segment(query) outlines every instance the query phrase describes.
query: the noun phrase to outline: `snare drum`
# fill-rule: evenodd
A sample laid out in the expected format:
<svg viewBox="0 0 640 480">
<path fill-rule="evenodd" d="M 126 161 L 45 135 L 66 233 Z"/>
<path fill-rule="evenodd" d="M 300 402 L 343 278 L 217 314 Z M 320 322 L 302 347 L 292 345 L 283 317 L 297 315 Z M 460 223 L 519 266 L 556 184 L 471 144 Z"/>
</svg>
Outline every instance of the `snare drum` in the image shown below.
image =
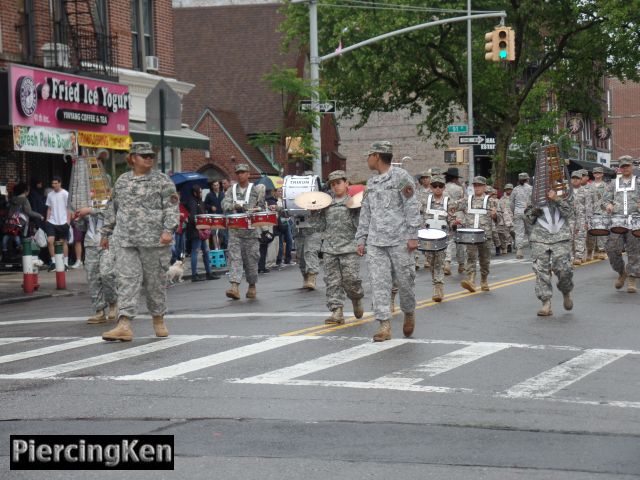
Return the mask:
<svg viewBox="0 0 640 480">
<path fill-rule="evenodd" d="M 211 214 L 209 220 L 211 224 L 211 228 L 214 229 L 223 229 L 227 228 L 226 223 L 226 219 L 225 215 L 219 214 Z"/>
<path fill-rule="evenodd" d="M 640 237 L 640 214 L 632 214 L 629 224 L 630 225 L 630 229 L 632 233 L 635 237 Z"/>
<path fill-rule="evenodd" d="M 200 214 L 195 216 L 196 222 L 196 229 L 201 230 L 208 230 L 212 228 L 212 221 L 211 217 L 213 217 L 213 215 L 209 214 Z"/>
<path fill-rule="evenodd" d="M 611 219 L 607 216 L 599 214 L 594 214 L 591 218 L 588 224 L 588 233 L 593 236 L 606 236 L 610 234 L 609 230 L 611 225 Z"/>
<path fill-rule="evenodd" d="M 455 233 L 455 242 L 459 244 L 483 244 L 486 240 L 486 236 L 485 231 L 481 229 L 467 228 L 458 228 Z"/>
<path fill-rule="evenodd" d="M 626 215 L 620 214 L 615 214 L 610 217 L 611 224 L 610 229 L 611 233 L 622 234 L 629 232 L 628 223 L 628 219 Z"/>
<path fill-rule="evenodd" d="M 247 229 L 251 228 L 251 222 L 249 214 L 243 213 L 237 214 L 231 214 L 226 216 L 226 224 L 227 228 L 232 229 Z"/>
<path fill-rule="evenodd" d="M 265 212 L 257 212 L 251 215 L 251 225 L 257 227 L 265 227 L 273 226 L 277 225 L 278 221 L 278 214 L 275 212 L 263 211 Z"/>
<path fill-rule="evenodd" d="M 418 250 L 423 251 L 440 251 L 447 248 L 448 240 L 447 233 L 440 229 L 428 228 L 430 229 L 422 229 L 418 230 L 419 244 Z"/>
<path fill-rule="evenodd" d="M 284 208 L 290 216 L 304 216 L 308 215 L 309 211 L 301 208 L 296 205 L 294 201 L 298 195 L 305 192 L 320 191 L 320 181 L 318 175 L 297 176 L 289 175 L 285 177 L 283 186 L 282 195 Z"/>
</svg>

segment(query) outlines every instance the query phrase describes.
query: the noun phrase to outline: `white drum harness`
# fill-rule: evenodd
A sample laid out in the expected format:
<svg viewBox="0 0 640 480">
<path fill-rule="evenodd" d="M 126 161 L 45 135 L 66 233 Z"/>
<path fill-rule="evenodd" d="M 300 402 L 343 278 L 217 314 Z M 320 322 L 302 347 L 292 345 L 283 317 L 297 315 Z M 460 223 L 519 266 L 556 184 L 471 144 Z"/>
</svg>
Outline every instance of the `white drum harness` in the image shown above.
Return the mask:
<svg viewBox="0 0 640 480">
<path fill-rule="evenodd" d="M 489 195 L 485 195 L 482 204 L 482 208 L 472 208 L 472 203 L 475 196 L 469 196 L 468 199 L 467 213 L 474 215 L 474 219 L 473 226 L 474 229 L 479 229 L 480 215 L 486 215 L 488 212 L 487 208 L 489 200 Z"/>
<path fill-rule="evenodd" d="M 244 197 L 242 200 L 238 199 L 237 192 L 237 188 L 238 184 L 233 184 L 232 189 L 233 202 L 243 206 L 247 205 L 249 202 L 251 192 L 253 185 L 253 183 L 249 183 L 245 192 Z"/>
<path fill-rule="evenodd" d="M 427 214 L 432 215 L 432 220 L 431 218 L 428 220 L 429 228 L 434 228 L 438 229 L 447 230 L 448 227 L 446 219 L 448 215 L 448 203 L 449 197 L 444 196 L 443 201 L 443 210 L 435 209 L 431 208 L 433 198 L 433 194 L 429 194 L 427 201 L 427 205 L 426 210 Z"/>
</svg>

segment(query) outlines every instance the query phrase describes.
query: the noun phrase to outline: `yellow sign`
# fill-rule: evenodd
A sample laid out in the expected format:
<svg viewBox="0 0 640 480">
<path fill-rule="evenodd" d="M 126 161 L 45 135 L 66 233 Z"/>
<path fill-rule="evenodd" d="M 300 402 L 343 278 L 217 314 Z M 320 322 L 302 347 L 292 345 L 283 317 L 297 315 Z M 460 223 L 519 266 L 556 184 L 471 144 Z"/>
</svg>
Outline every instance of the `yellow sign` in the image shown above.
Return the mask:
<svg viewBox="0 0 640 480">
<path fill-rule="evenodd" d="M 78 131 L 78 144 L 84 147 L 99 148 L 104 148 L 116 150 L 129 150 L 131 141 L 131 138 L 127 135 L 119 135 L 102 133 Z"/>
</svg>

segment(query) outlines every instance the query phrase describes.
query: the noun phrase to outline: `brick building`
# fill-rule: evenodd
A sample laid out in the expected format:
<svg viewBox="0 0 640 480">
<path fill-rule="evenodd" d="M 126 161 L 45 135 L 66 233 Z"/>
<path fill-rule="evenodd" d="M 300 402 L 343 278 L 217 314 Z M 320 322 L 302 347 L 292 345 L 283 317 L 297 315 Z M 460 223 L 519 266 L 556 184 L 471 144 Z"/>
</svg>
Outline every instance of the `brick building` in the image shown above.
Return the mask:
<svg viewBox="0 0 640 480">
<path fill-rule="evenodd" d="M 614 160 L 623 155 L 630 155 L 635 161 L 640 161 L 640 84 L 635 82 L 623 82 L 614 78 L 609 78 L 608 98 L 609 118 L 611 134 L 611 153 Z"/>
</svg>

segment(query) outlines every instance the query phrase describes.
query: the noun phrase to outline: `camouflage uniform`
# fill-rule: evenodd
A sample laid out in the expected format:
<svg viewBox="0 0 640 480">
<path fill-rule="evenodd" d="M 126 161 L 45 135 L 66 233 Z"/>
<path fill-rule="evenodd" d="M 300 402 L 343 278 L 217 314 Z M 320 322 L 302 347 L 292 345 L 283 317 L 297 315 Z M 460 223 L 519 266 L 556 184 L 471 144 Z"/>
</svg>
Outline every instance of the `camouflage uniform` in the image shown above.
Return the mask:
<svg viewBox="0 0 640 480">
<path fill-rule="evenodd" d="M 450 230 L 449 243 L 446 252 L 445 262 L 451 263 L 454 254 L 459 265 L 460 266 L 464 266 L 466 262 L 466 245 L 458 244 L 453 240 L 454 232 Z M 453 203 L 452 206 L 456 204 L 466 196 L 463 187 L 453 182 L 448 182 L 445 186 L 445 194 L 447 194 Z M 462 220 L 462 218 L 457 216 L 458 220 Z"/>
<path fill-rule="evenodd" d="M 242 279 L 242 273 L 244 269 L 245 279 L 249 285 L 256 285 L 258 278 L 258 262 L 260 257 L 259 246 L 259 240 L 262 229 L 257 228 L 249 229 L 229 229 L 228 245 L 229 267 L 229 282 L 240 284 Z M 236 183 L 226 191 L 222 203 L 222 208 L 225 214 L 242 213 L 258 208 L 262 211 L 265 210 L 265 190 L 264 185 L 255 185 L 250 182 L 245 189 Z M 236 168 L 237 173 L 244 168 L 249 169 L 243 164 L 239 164 Z M 247 189 L 251 190 L 247 199 Z"/>
<path fill-rule="evenodd" d="M 153 316 L 163 316 L 166 311 L 166 274 L 171 260 L 171 244 L 163 245 L 159 241 L 163 232 L 172 233 L 179 221 L 178 197 L 175 186 L 168 176 L 153 169 L 148 174 L 137 176 L 131 171 L 122 174 L 115 183 L 111 207 L 100 232 L 103 236 L 112 237 L 109 244 L 115 246 L 115 261 L 117 276 L 117 294 L 119 306 L 119 314 L 130 319 L 135 317 L 141 290 L 144 289 L 148 311 Z"/>
<path fill-rule="evenodd" d="M 467 255 L 466 272 L 469 277 L 475 277 L 476 271 L 476 263 L 479 256 L 480 270 L 481 275 L 485 280 L 489 273 L 491 253 L 493 242 L 492 238 L 494 222 L 490 214 L 492 209 L 497 209 L 497 201 L 486 195 L 483 197 L 477 197 L 465 198 L 458 202 L 457 210 L 464 214 L 464 222 L 465 228 L 478 228 L 484 230 L 486 235 L 486 239 L 484 243 L 475 245 L 467 245 Z M 474 177 L 474 183 L 485 182 L 484 177 Z M 484 213 L 477 214 L 471 213 L 471 209 L 477 210 Z"/>
<path fill-rule="evenodd" d="M 499 244 L 502 255 L 503 254 L 507 253 L 508 247 L 511 243 L 512 238 L 511 235 L 511 231 L 513 228 L 513 218 L 510 206 L 510 196 L 505 193 L 498 201 L 497 221 L 496 221 Z"/>
<path fill-rule="evenodd" d="M 416 303 L 415 298 L 415 273 L 414 260 L 407 249 L 407 240 L 418 240 L 417 231 L 422 222 L 419 210 L 419 204 L 415 194 L 415 185 L 412 176 L 402 168 L 391 166 L 386 173 L 376 175 L 369 179 L 362 204 L 359 224 L 356 235 L 356 240 L 359 245 L 366 245 L 369 269 L 371 280 L 375 318 L 381 321 L 391 320 L 391 285 L 398 285 L 400 299 L 400 306 L 403 312 L 414 312 Z"/>
<path fill-rule="evenodd" d="M 605 246 L 612 269 L 621 276 L 625 274 L 631 277 L 640 277 L 640 238 L 634 236 L 630 231 L 624 234 L 610 233 Z M 613 214 L 631 215 L 640 212 L 639 204 L 640 200 L 640 179 L 633 177 L 626 181 L 620 174 L 614 181 L 612 187 L 605 192 L 601 206 L 605 209 L 608 204 L 614 204 Z M 622 255 L 623 250 L 627 253 L 628 260 L 626 268 Z"/>
<path fill-rule="evenodd" d="M 586 248 L 586 229 L 587 219 L 591 217 L 593 209 L 590 189 L 582 186 L 576 189 L 574 187 L 573 197 L 575 217 L 573 223 L 574 245 L 575 260 L 584 260 Z"/>
<path fill-rule="evenodd" d="M 537 298 L 544 302 L 550 300 L 552 296 L 552 288 L 551 277 L 553 272 L 558 278 L 557 289 L 564 294 L 570 293 L 573 288 L 573 268 L 571 260 L 571 246 L 572 234 L 570 223 L 574 214 L 572 198 L 549 201 L 549 207 L 538 209 L 531 205 L 525 210 L 525 217 L 530 229 L 529 239 L 532 251 L 533 269 L 536 275 L 535 291 Z"/>
<path fill-rule="evenodd" d="M 318 274 L 320 267 L 320 263 L 318 255 L 321 245 L 322 237 L 318 230 L 320 226 L 318 211 L 311 211 L 305 218 L 295 217 L 295 235 L 296 255 L 301 273 L 304 276 L 308 274 Z"/>
<path fill-rule="evenodd" d="M 590 184 L 591 196 L 593 207 L 592 215 L 599 214 L 606 215 L 606 211 L 602 209 L 602 204 L 604 197 L 609 185 L 603 181 L 599 183 L 594 182 Z M 595 236 L 588 234 L 587 239 L 587 257 L 593 256 L 593 252 L 604 252 L 606 239 L 603 237 Z"/>
<path fill-rule="evenodd" d="M 515 234 L 515 247 L 517 250 L 521 250 L 527 245 L 527 235 L 525 225 L 524 211 L 530 203 L 532 192 L 532 186 L 527 183 L 516 186 L 513 191 L 510 197 L 510 208 L 513 215 L 513 223 Z M 519 175 L 519 179 L 528 179 L 529 177 L 527 173 Z"/>
<path fill-rule="evenodd" d="M 357 245 L 354 239 L 358 224 L 359 210 L 347 208 L 346 203 L 350 197 L 347 195 L 340 199 L 334 198 L 330 206 L 320 211 L 320 217 L 319 226 L 322 243 L 321 249 L 323 256 L 322 262 L 325 273 L 324 279 L 326 287 L 327 306 L 331 311 L 344 306 L 345 293 L 348 298 L 352 300 L 363 298 L 364 292 L 359 274 L 360 264 L 360 259 L 356 252 Z"/>
<path fill-rule="evenodd" d="M 443 230 L 449 231 L 449 225 L 452 219 L 448 208 L 453 206 L 450 199 L 444 192 L 439 200 L 432 194 L 429 195 L 427 201 L 428 208 L 425 207 L 424 217 L 427 228 L 439 228 L 442 226 L 434 224 L 435 215 L 438 215 L 438 219 L 445 222 Z M 444 285 L 444 265 L 447 248 L 439 251 L 425 253 L 431 265 L 432 277 L 433 286 Z M 437 180 L 444 184 L 444 178 L 440 177 Z"/>
<path fill-rule="evenodd" d="M 117 303 L 116 283 L 116 276 L 114 268 L 115 258 L 115 246 L 111 249 L 102 249 L 100 246 L 101 237 L 100 232 L 103 222 L 104 212 L 96 211 L 87 218 L 87 231 L 84 238 L 85 258 L 85 267 L 91 300 L 96 312 L 104 310 L 109 305 L 114 305 Z"/>
<path fill-rule="evenodd" d="M 419 181 L 424 177 L 431 177 L 431 172 L 423 172 L 418 176 L 418 183 L 416 187 L 416 194 L 419 204 L 420 209 L 420 213 L 424 218 L 427 202 L 428 197 L 432 192 L 429 186 L 426 188 L 419 183 Z M 416 271 L 420 266 L 420 257 L 421 252 L 417 250 L 414 253 L 415 259 Z M 424 267 L 428 269 L 430 264 L 429 261 L 428 256 L 425 252 L 424 257 L 425 255 Z"/>
</svg>

